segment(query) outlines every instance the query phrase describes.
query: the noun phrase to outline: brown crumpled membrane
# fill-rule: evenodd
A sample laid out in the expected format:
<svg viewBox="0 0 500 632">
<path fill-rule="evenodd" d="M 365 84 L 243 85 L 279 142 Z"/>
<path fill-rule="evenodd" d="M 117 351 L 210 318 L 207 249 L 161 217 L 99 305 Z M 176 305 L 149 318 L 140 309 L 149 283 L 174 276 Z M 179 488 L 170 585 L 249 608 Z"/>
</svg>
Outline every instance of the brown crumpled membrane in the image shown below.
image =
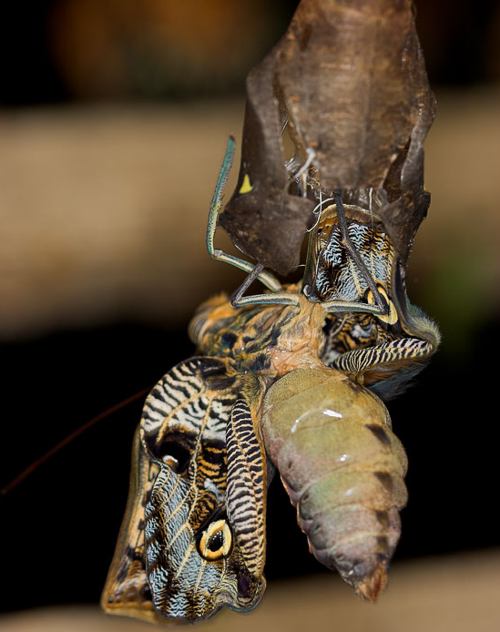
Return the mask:
<svg viewBox="0 0 500 632">
<path fill-rule="evenodd" d="M 340 188 L 346 201 L 366 207 L 367 197 L 378 200 L 376 211 L 391 236 L 402 262 L 406 261 L 416 232 L 428 208 L 430 196 L 423 188 L 423 142 L 434 117 L 435 101 L 428 84 L 423 57 L 415 28 L 412 3 L 408 0 L 302 0 L 286 33 L 265 59 L 252 70 L 247 79 L 247 102 L 243 134 L 242 159 L 237 187 L 219 220 L 239 249 L 265 266 L 285 276 L 299 264 L 301 245 L 320 192 L 324 198 Z M 287 171 L 281 131 L 286 120 L 297 158 L 304 162 L 309 148 L 315 151 L 312 165 L 317 176 L 316 191 L 310 185 L 307 198 L 294 191 L 292 174 Z"/>
</svg>

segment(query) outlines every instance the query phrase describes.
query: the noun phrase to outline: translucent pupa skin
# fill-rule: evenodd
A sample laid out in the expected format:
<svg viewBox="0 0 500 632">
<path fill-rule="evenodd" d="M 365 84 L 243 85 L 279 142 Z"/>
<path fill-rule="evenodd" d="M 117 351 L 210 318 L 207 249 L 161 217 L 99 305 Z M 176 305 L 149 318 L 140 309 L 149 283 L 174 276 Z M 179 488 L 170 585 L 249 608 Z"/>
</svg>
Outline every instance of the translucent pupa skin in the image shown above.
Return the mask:
<svg viewBox="0 0 500 632">
<path fill-rule="evenodd" d="M 292 503 L 297 509 L 298 525 L 307 536 L 310 550 L 319 561 L 329 568 L 336 568 L 347 583 L 351 584 L 362 597 L 374 600 L 386 582 L 388 565 L 400 536 L 399 510 L 406 504 L 407 494 L 403 479 L 407 468 L 407 460 L 403 447 L 392 431 L 388 411 L 378 397 L 337 371 L 326 369 L 296 369 L 273 384 L 266 394 L 262 418 L 262 431 L 268 455 L 279 472 Z"/>
<path fill-rule="evenodd" d="M 301 295 L 299 306 L 256 306 L 234 309 L 223 295 L 209 300 L 200 307 L 190 326 L 190 333 L 200 352 L 225 357 L 231 370 L 238 374 L 251 372 L 258 378 L 266 395 L 262 406 L 256 412 L 268 457 L 279 472 L 292 502 L 297 508 L 299 526 L 307 535 L 311 551 L 320 562 L 337 571 L 363 597 L 374 601 L 386 583 L 387 567 L 400 536 L 399 510 L 406 504 L 407 494 L 403 480 L 407 465 L 404 449 L 392 431 L 389 413 L 378 397 L 340 371 L 325 366 L 320 358 L 325 339 L 323 328 L 326 316 L 321 304 L 310 302 Z M 297 293 L 296 286 L 288 286 L 288 292 Z"/>
</svg>

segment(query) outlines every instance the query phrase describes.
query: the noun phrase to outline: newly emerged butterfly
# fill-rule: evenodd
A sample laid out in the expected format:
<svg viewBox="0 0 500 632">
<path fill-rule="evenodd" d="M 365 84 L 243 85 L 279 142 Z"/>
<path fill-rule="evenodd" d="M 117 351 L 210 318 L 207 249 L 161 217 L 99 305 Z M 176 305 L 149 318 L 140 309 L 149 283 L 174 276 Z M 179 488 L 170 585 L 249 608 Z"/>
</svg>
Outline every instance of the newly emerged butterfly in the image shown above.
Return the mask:
<svg viewBox="0 0 500 632">
<path fill-rule="evenodd" d="M 190 335 L 201 354 L 176 366 L 162 378 L 147 398 L 135 443 L 129 504 L 101 603 L 107 612 L 130 615 L 152 621 L 166 619 L 195 620 L 211 616 L 224 605 L 235 610 L 248 610 L 256 606 L 264 590 L 266 490 L 271 465 L 266 463 L 266 451 L 281 476 L 292 502 L 298 506 L 299 524 L 308 537 L 310 548 L 319 561 L 337 570 L 362 595 L 373 600 L 385 583 L 387 567 L 400 533 L 398 510 L 407 502 L 403 479 L 407 464 L 402 446 L 392 432 L 388 412 L 377 396 L 323 363 L 320 357 L 326 341 L 324 329 L 327 313 L 321 304 L 310 302 L 291 285 L 283 290 L 299 304 L 235 307 L 222 295 L 203 303 L 190 325 Z"/>
<path fill-rule="evenodd" d="M 345 207 L 341 193 L 335 195 L 335 205 L 320 210 L 317 226 L 310 233 L 308 259 L 303 283 L 283 287 L 270 272 L 213 247 L 223 188 L 232 160 L 234 141 L 230 139 L 210 210 L 207 232 L 207 250 L 213 257 L 237 266 L 250 274 L 231 300 L 221 295 L 202 304 L 191 324 L 190 333 L 200 355 L 180 364 L 163 377 L 147 398 L 135 445 L 129 503 L 101 602 L 107 612 L 134 616 L 151 621 L 204 619 L 225 606 L 242 612 L 256 606 L 264 592 L 266 493 L 269 475 L 276 466 L 293 504 L 297 506 L 299 525 L 306 534 L 312 554 L 329 568 L 336 568 L 361 596 L 374 600 L 386 583 L 387 567 L 400 535 L 399 511 L 406 503 L 404 450 L 392 431 L 388 412 L 374 390 L 388 397 L 400 389 L 436 349 L 440 337 L 436 326 L 408 302 L 402 274 L 404 270 L 381 223 L 370 209 Z M 260 280 L 270 291 L 264 294 L 242 296 L 253 280 Z"/>
</svg>

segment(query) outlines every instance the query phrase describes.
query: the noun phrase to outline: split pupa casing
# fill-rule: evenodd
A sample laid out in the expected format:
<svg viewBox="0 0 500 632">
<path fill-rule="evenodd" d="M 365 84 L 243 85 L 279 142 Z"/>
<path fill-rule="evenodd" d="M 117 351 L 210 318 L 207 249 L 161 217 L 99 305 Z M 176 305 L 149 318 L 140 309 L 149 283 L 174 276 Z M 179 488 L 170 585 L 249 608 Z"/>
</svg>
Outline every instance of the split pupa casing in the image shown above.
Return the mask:
<svg viewBox="0 0 500 632">
<path fill-rule="evenodd" d="M 428 83 L 423 56 L 415 26 L 412 0 L 302 0 L 285 34 L 271 51 L 250 73 L 247 79 L 247 103 L 243 135 L 241 167 L 237 186 L 219 221 L 238 248 L 268 268 L 285 276 L 300 263 L 300 249 L 314 204 L 306 197 L 291 195 L 289 189 L 291 178 L 285 167 L 287 156 L 281 138 L 281 127 L 287 122 L 297 155 L 304 158 L 307 149 L 315 151 L 314 163 L 319 175 L 319 186 L 326 198 L 336 189 L 350 192 L 354 199 L 372 189 L 386 199 L 379 213 L 402 261 L 406 262 L 416 232 L 427 211 L 430 199 L 423 186 L 423 143 L 435 115 L 435 100 Z M 242 186 L 246 180 L 252 187 Z"/>
</svg>

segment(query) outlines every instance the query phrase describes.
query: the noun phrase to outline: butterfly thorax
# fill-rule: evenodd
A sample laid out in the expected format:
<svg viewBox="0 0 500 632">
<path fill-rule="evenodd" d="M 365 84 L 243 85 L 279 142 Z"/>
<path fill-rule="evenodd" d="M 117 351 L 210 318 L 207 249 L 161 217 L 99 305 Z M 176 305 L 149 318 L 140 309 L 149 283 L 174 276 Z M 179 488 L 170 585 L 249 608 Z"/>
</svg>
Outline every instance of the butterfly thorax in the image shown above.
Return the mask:
<svg viewBox="0 0 500 632">
<path fill-rule="evenodd" d="M 299 307 L 287 305 L 251 306 L 240 308 L 233 308 L 226 295 L 218 295 L 202 304 L 191 322 L 189 330 L 191 338 L 197 345 L 199 352 L 207 355 L 227 358 L 233 371 L 239 375 L 249 372 L 272 379 L 279 377 L 298 367 L 313 367 L 322 366 L 320 354 L 324 344 L 323 326 L 325 321 L 325 313 L 320 304 L 308 301 L 304 296 L 299 295 Z M 289 285 L 285 290 L 297 295 L 297 285 Z"/>
</svg>

